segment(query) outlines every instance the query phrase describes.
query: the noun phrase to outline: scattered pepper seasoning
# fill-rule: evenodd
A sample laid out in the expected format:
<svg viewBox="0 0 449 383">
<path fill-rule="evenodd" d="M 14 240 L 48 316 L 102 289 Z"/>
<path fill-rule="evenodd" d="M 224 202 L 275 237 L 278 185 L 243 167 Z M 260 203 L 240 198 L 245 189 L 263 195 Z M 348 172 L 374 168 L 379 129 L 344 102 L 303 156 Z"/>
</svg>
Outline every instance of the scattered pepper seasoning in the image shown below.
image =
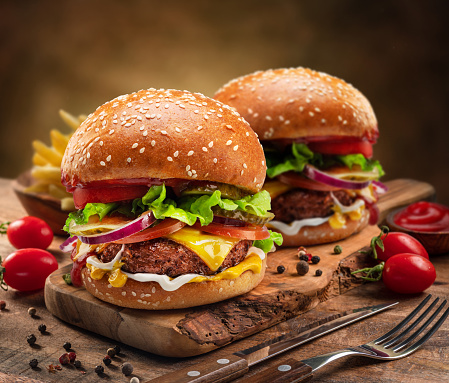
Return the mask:
<svg viewBox="0 0 449 383">
<path fill-rule="evenodd" d="M 312 264 L 318 264 L 320 261 L 320 257 L 315 255 L 316 256 L 312 256 L 311 259 Z"/>
<path fill-rule="evenodd" d="M 298 274 L 300 275 L 304 275 L 308 273 L 309 269 L 309 265 L 306 261 L 300 260 L 296 265 L 296 269 Z"/>
<path fill-rule="evenodd" d="M 336 245 L 333 250 L 334 254 L 340 254 L 342 253 L 342 249 L 340 245 Z"/>
<path fill-rule="evenodd" d="M 63 345 L 63 348 L 67 351 L 69 351 L 70 350 L 72 346 L 70 342 L 66 341 Z"/>
<path fill-rule="evenodd" d="M 104 367 L 100 365 L 97 365 L 94 370 L 95 372 L 96 373 L 100 375 L 100 374 L 104 373 Z"/>
<path fill-rule="evenodd" d="M 318 269 L 315 271 L 315 276 L 321 276 L 322 274 L 322 270 Z"/>
<path fill-rule="evenodd" d="M 35 308 L 34 307 L 30 307 L 28 310 L 28 314 L 31 316 L 35 316 L 36 312 L 37 312 Z"/>
<path fill-rule="evenodd" d="M 4 300 L 0 300 L 0 310 L 4 310 L 6 307 L 6 302 Z"/>
<path fill-rule="evenodd" d="M 36 336 L 33 334 L 29 334 L 31 335 L 28 335 L 26 339 L 29 344 L 30 346 L 31 344 L 31 346 L 35 344 L 36 340 Z"/>
<path fill-rule="evenodd" d="M 114 357 L 116 355 L 116 351 L 115 349 L 111 347 L 112 348 L 108 348 L 107 353 L 108 356 L 110 357 Z"/>
<path fill-rule="evenodd" d="M 39 332 L 42 334 L 44 334 L 46 331 L 46 325 L 44 324 L 40 324 L 38 327 Z"/>
<path fill-rule="evenodd" d="M 283 265 L 279 265 L 277 268 L 277 273 L 281 274 L 285 272 L 285 267 Z"/>
<path fill-rule="evenodd" d="M 127 376 L 131 375 L 133 371 L 133 367 L 130 362 L 126 362 L 121 366 L 121 370 L 124 375 Z"/>
<path fill-rule="evenodd" d="M 30 359 L 29 366 L 34 369 L 37 368 L 38 364 L 38 360 L 36 359 L 32 359 L 31 361 Z"/>
<path fill-rule="evenodd" d="M 107 366 L 109 366 L 112 362 L 112 360 L 110 356 L 108 355 L 106 355 L 103 359 L 103 363 Z"/>
</svg>

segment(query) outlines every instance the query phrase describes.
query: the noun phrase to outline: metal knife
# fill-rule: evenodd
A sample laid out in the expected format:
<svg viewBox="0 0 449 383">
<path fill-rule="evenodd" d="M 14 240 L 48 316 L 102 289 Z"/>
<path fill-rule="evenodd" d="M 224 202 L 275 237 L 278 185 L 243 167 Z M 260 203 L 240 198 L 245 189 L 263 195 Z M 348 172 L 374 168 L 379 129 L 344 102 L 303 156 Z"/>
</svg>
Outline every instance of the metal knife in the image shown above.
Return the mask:
<svg viewBox="0 0 449 383">
<path fill-rule="evenodd" d="M 146 382 L 171 383 L 222 383 L 231 381 L 245 374 L 250 367 L 267 359 L 280 354 L 297 346 L 367 317 L 387 309 L 399 303 L 395 303 L 383 304 L 351 310 L 336 316 L 332 316 L 330 321 L 299 333 L 294 331 L 225 357 L 211 362 L 194 365 L 190 367 L 164 375 Z"/>
</svg>

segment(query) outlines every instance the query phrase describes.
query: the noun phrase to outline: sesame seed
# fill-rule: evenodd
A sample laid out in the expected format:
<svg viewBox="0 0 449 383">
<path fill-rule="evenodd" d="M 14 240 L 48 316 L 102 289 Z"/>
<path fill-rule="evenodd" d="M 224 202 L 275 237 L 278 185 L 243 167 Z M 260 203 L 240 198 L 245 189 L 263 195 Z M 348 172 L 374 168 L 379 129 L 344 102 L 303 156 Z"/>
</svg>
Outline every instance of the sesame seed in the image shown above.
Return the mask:
<svg viewBox="0 0 449 383">
<path fill-rule="evenodd" d="M 191 156 L 195 153 L 194 152 L 192 149 L 191 151 L 189 151 L 187 155 L 190 156 Z"/>
<path fill-rule="evenodd" d="M 194 110 L 194 113 L 197 114 L 199 113 L 199 110 Z"/>
<path fill-rule="evenodd" d="M 132 146 L 133 150 L 135 148 L 137 148 L 138 144 L 139 143 L 134 143 Z"/>
<path fill-rule="evenodd" d="M 179 133 L 180 132 L 182 131 L 177 127 L 176 126 L 175 131 Z"/>
<path fill-rule="evenodd" d="M 228 144 L 228 146 L 232 144 L 232 140 L 228 140 L 226 143 L 227 146 Z"/>
<path fill-rule="evenodd" d="M 167 160 L 171 162 L 172 161 L 173 161 L 172 157 L 169 156 L 168 155 Z"/>
<path fill-rule="evenodd" d="M 237 151 L 238 147 L 238 145 L 235 145 L 233 148 L 234 151 Z"/>
<path fill-rule="evenodd" d="M 178 157 L 179 153 L 179 151 L 175 151 L 177 152 L 174 152 L 173 156 L 174 154 L 174 157 Z"/>
<path fill-rule="evenodd" d="M 187 165 L 186 167 L 186 171 L 189 171 L 191 167 L 189 166 L 191 165 Z"/>
<path fill-rule="evenodd" d="M 99 144 L 101 146 L 103 146 L 103 141 L 100 141 Z"/>
<path fill-rule="evenodd" d="M 148 134 L 147 130 L 146 132 L 145 130 L 142 134 L 144 135 L 142 136 L 147 136 Z"/>
<path fill-rule="evenodd" d="M 247 168 L 247 166 L 245 162 L 243 165 L 243 166 L 246 170 Z"/>
<path fill-rule="evenodd" d="M 300 112 L 303 112 L 304 111 L 304 107 L 302 106 L 300 106 L 299 109 Z"/>
<path fill-rule="evenodd" d="M 100 161 L 100 164 L 101 166 L 105 166 L 106 165 L 104 161 Z"/>
<path fill-rule="evenodd" d="M 212 141 L 208 144 L 208 145 L 210 149 L 213 145 L 213 141 Z"/>
<path fill-rule="evenodd" d="M 163 131 L 162 129 L 161 134 L 166 135 L 167 135 L 167 133 L 164 129 Z"/>
<path fill-rule="evenodd" d="M 312 118 L 314 115 L 314 113 L 313 112 L 309 112 L 309 114 Z"/>
<path fill-rule="evenodd" d="M 129 163 L 131 162 L 131 158 L 129 156 L 127 159 L 128 164 Z"/>
<path fill-rule="evenodd" d="M 139 152 L 142 153 L 145 151 L 145 147 L 144 147 L 140 149 Z"/>
<path fill-rule="evenodd" d="M 165 104 L 164 108 L 165 107 L 167 110 L 169 108 L 169 104 Z"/>
<path fill-rule="evenodd" d="M 111 135 L 114 133 L 114 129 L 111 129 L 109 132 L 110 136 Z"/>
<path fill-rule="evenodd" d="M 341 116 L 338 116 L 338 120 L 341 121 L 343 120 Z"/>
<path fill-rule="evenodd" d="M 106 158 L 106 162 L 107 160 L 109 162 L 111 159 L 111 155 L 107 155 L 109 156 Z"/>
<path fill-rule="evenodd" d="M 151 143 L 152 146 L 154 147 L 156 143 L 156 141 L 154 140 L 152 140 Z"/>
<path fill-rule="evenodd" d="M 206 152 L 209 150 L 205 147 L 204 147 L 201 149 L 205 152 Z"/>
<path fill-rule="evenodd" d="M 207 119 L 205 120 L 209 119 L 209 116 L 207 114 L 203 116 L 205 118 L 203 119 Z"/>
<path fill-rule="evenodd" d="M 214 163 L 217 163 L 218 161 L 217 157 L 216 159 L 215 157 L 213 160 Z"/>
</svg>

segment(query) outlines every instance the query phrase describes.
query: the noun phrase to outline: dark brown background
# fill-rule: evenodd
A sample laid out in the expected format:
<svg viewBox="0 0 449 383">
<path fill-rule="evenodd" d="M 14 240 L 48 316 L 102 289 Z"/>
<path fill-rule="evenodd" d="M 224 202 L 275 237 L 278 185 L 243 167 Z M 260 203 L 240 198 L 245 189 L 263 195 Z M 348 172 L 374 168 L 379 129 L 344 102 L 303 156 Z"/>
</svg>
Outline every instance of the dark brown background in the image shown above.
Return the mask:
<svg viewBox="0 0 449 383">
<path fill-rule="evenodd" d="M 235 77 L 259 70 L 282 67 L 305 66 L 343 78 L 359 89 L 370 99 L 378 119 L 381 136 L 375 148 L 375 155 L 382 163 L 387 173 L 384 179 L 413 178 L 431 183 L 436 187 L 438 200 L 449 205 L 449 149 L 449 132 L 446 119 L 449 97 L 448 1 L 366 1 L 352 0 L 307 1 L 143 1 L 94 0 L 64 1 L 3 1 L 0 8 L 0 176 L 12 178 L 31 166 L 31 140 L 37 138 L 49 143 L 49 129 L 66 129 L 57 113 L 62 108 L 74 114 L 90 113 L 99 105 L 118 95 L 147 87 L 187 89 L 211 96 L 222 84 Z"/>
</svg>

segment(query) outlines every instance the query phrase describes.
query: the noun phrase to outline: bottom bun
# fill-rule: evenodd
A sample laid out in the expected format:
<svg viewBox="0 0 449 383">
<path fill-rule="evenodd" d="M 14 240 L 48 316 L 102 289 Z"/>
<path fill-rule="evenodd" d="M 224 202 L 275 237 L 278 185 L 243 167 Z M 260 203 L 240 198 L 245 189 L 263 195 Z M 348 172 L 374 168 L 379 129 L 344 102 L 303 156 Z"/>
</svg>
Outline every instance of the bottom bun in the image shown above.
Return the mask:
<svg viewBox="0 0 449 383">
<path fill-rule="evenodd" d="M 346 238 L 355 233 L 359 232 L 368 225 L 369 217 L 369 211 L 364 208 L 361 218 L 358 220 L 353 220 L 347 219 L 346 223 L 341 229 L 335 229 L 330 226 L 328 222 L 322 224 L 317 226 L 313 226 L 303 227 L 296 235 L 288 235 L 281 232 L 281 231 L 274 228 L 269 228 L 282 233 L 283 241 L 282 247 L 308 246 L 334 242 Z"/>
<path fill-rule="evenodd" d="M 238 277 L 234 279 L 224 279 L 217 281 L 207 281 L 196 283 L 189 283 L 185 284 L 175 291 L 166 291 L 156 282 L 140 282 L 130 279 L 128 279 L 124 286 L 119 288 L 113 287 L 109 284 L 106 274 L 101 280 L 91 279 L 89 269 L 83 268 L 81 272 L 83 283 L 88 292 L 99 299 L 122 307 L 151 310 L 163 310 L 185 308 L 203 305 L 222 301 L 248 292 L 255 288 L 262 280 L 264 276 L 266 267 L 266 256 L 262 263 L 262 270 L 258 275 L 249 270 L 244 272 Z"/>
</svg>

